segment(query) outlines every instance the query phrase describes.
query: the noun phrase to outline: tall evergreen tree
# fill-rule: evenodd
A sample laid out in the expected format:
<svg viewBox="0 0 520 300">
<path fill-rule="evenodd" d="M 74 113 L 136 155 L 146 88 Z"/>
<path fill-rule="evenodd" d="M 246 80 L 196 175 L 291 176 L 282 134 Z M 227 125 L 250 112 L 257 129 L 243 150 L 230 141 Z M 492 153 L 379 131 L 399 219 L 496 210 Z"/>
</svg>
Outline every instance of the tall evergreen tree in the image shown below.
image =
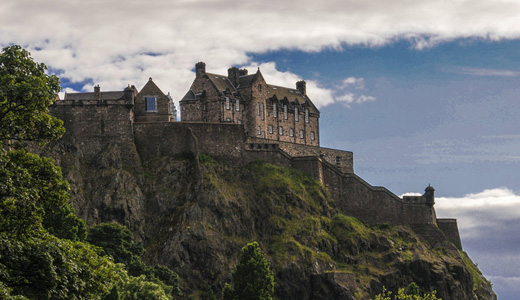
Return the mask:
<svg viewBox="0 0 520 300">
<path fill-rule="evenodd" d="M 242 248 L 240 258 L 235 270 L 232 276 L 233 286 L 226 285 L 223 291 L 223 300 L 273 300 L 272 296 L 274 291 L 274 276 L 269 263 L 263 254 L 258 243 L 253 241 Z"/>
</svg>

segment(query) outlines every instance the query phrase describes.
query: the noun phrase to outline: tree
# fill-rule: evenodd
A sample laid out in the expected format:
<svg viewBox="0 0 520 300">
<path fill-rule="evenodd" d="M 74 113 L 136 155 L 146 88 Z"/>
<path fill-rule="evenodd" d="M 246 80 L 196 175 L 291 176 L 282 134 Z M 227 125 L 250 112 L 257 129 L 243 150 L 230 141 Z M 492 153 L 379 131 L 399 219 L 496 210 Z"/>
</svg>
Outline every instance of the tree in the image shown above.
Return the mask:
<svg viewBox="0 0 520 300">
<path fill-rule="evenodd" d="M 400 288 L 397 294 L 392 297 L 392 292 L 386 290 L 384 286 L 382 293 L 376 296 L 373 300 L 443 300 L 436 297 L 436 290 L 431 293 L 426 293 L 421 296 L 420 294 L 418 285 L 413 282 L 407 286 L 406 293 L 404 288 Z"/>
<path fill-rule="evenodd" d="M 161 286 L 168 294 L 175 295 L 181 295 L 179 284 L 179 276 L 169 268 L 163 265 L 149 266 L 142 261 L 142 256 L 144 252 L 144 248 L 141 242 L 136 242 L 129 229 L 122 225 L 115 223 L 102 223 L 89 228 L 88 238 L 88 242 L 94 245 L 101 247 L 106 254 L 112 256 L 116 263 L 124 263 L 129 274 L 133 276 L 139 276 L 143 275 L 147 276 L 147 280 Z"/>
<path fill-rule="evenodd" d="M 58 138 L 65 132 L 62 121 L 49 115 L 48 108 L 57 98 L 61 88 L 59 80 L 56 76 L 46 74 L 47 67 L 42 63 L 37 63 L 30 57 L 30 53 L 16 44 L 3 49 L 0 55 L 0 143 L 2 148 L 6 146 L 17 148 L 24 147 L 28 141 L 44 142 Z"/>
<path fill-rule="evenodd" d="M 242 248 L 240 258 L 232 277 L 233 286 L 226 285 L 223 291 L 223 300 L 272 300 L 272 295 L 274 291 L 274 276 L 270 268 L 270 264 L 269 263 L 263 254 L 257 242 L 251 242 Z"/>
</svg>

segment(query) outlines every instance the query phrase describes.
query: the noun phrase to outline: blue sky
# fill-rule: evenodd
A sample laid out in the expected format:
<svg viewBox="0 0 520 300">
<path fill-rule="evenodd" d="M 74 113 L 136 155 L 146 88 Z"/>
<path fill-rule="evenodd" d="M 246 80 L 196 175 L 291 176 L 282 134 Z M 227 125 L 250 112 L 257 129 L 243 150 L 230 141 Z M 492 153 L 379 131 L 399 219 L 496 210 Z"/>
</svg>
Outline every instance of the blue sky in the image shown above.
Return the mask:
<svg viewBox="0 0 520 300">
<path fill-rule="evenodd" d="M 252 73 L 259 67 L 268 83 L 293 87 L 297 80 L 306 79 L 309 95 L 321 111 L 320 125 L 322 146 L 354 151 L 356 173 L 372 184 L 385 186 L 397 194 L 421 193 L 429 183 L 436 188 L 438 216 L 458 218 L 464 248 L 493 283 L 499 299 L 515 299 L 520 285 L 520 256 L 517 252 L 520 241 L 520 184 L 518 172 L 520 165 L 520 5 L 519 1 L 474 0 L 446 1 L 396 0 L 392 1 L 372 0 L 275 1 L 181 0 L 73 1 L 5 0 L 0 5 L 0 46 L 19 44 L 29 49 L 34 57 L 48 65 L 51 72 L 60 76 L 65 91 L 91 91 L 96 83 L 104 90 L 121 90 L 130 83 L 142 88 L 150 76 L 165 91 L 178 100 L 185 94 L 194 77 L 193 68 L 196 62 L 205 61 L 209 72 L 226 74 L 229 66 L 247 67 Z"/>
</svg>

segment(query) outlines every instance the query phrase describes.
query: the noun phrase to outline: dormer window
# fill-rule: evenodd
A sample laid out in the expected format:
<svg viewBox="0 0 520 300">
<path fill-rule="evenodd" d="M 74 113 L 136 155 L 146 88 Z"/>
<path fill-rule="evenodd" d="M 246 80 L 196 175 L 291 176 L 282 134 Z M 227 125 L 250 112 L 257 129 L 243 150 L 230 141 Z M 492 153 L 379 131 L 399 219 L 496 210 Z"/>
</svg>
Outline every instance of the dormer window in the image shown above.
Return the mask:
<svg viewBox="0 0 520 300">
<path fill-rule="evenodd" d="M 285 103 L 284 108 L 284 119 L 286 119 L 287 121 L 288 117 L 288 107 Z"/>
<path fill-rule="evenodd" d="M 224 98 L 226 99 L 226 109 L 229 110 L 230 108 L 230 101 L 229 97 Z"/>
<path fill-rule="evenodd" d="M 147 112 L 157 112 L 157 98 L 154 96 L 146 96 L 144 97 L 145 101 L 145 107 Z"/>
<path fill-rule="evenodd" d="M 258 84 L 258 90 L 260 93 L 262 89 L 262 85 L 260 84 Z"/>
<path fill-rule="evenodd" d="M 305 109 L 305 123 L 309 123 L 309 110 L 307 109 Z"/>
<path fill-rule="evenodd" d="M 298 122 L 299 120 L 299 111 L 298 107 L 295 107 L 295 114 L 294 112 L 295 121 Z"/>
<path fill-rule="evenodd" d="M 277 104 L 275 103 L 273 103 L 273 117 L 275 118 L 279 117 L 278 116 Z"/>
<path fill-rule="evenodd" d="M 235 107 L 236 111 L 240 111 L 240 103 L 239 99 L 236 99 Z"/>
</svg>

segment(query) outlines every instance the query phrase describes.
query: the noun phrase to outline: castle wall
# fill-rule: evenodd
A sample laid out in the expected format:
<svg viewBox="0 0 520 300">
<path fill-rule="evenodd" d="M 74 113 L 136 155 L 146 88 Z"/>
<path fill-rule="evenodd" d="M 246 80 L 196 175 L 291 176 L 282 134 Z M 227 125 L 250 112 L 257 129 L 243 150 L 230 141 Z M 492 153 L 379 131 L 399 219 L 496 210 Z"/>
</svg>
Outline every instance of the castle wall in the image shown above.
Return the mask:
<svg viewBox="0 0 520 300">
<path fill-rule="evenodd" d="M 457 223 L 457 219 L 437 219 L 437 224 L 439 228 L 445 235 L 448 239 L 451 242 L 460 250 L 462 250 L 462 245 Z"/>
<path fill-rule="evenodd" d="M 336 201 L 336 206 L 344 213 L 360 219 L 369 224 L 381 224 L 385 223 L 394 224 L 435 224 L 435 212 L 432 206 L 426 203 L 418 202 L 406 202 L 385 188 L 381 187 L 373 187 L 355 174 L 342 174 L 331 165 L 324 161 L 323 166 L 323 182 L 328 187 Z"/>
<path fill-rule="evenodd" d="M 293 157 L 298 157 L 313 156 L 320 157 L 326 161 L 333 165 L 343 173 L 354 173 L 353 164 L 353 153 L 350 151 L 339 150 L 309 145 L 296 144 L 292 143 L 278 141 L 274 141 L 255 138 L 248 137 L 247 142 L 250 143 L 274 143 L 279 145 L 280 149 Z"/>
<path fill-rule="evenodd" d="M 173 156 L 185 152 L 198 152 L 207 153 L 219 159 L 239 163 L 242 153 L 245 137 L 242 125 L 221 123 L 201 123 L 179 122 L 165 122 L 163 123 L 138 123 L 134 124 L 135 141 L 139 152 L 142 157 L 153 161 L 155 157 L 168 156 Z"/>
<path fill-rule="evenodd" d="M 111 100 L 107 101 L 87 100 L 59 100 L 49 107 L 50 114 L 63 120 L 66 131 L 65 135 L 70 139 L 82 154 L 85 159 L 91 159 L 103 149 L 109 145 L 114 144 L 122 145 L 121 149 L 125 158 L 132 159 L 136 159 L 130 150 L 134 147 L 132 124 L 133 122 L 133 113 L 130 106 L 123 100 Z"/>
<path fill-rule="evenodd" d="M 152 162 L 159 158 L 178 155 L 185 152 L 198 153 L 207 153 L 217 158 L 232 164 L 243 164 L 256 160 L 264 160 L 270 163 L 298 169 L 321 181 L 329 188 L 339 210 L 346 214 L 354 216 L 370 224 L 388 223 L 393 224 L 435 224 L 436 220 L 433 207 L 424 202 L 423 197 L 411 198 L 407 202 L 384 188 L 371 186 L 353 173 L 352 152 L 317 147 L 313 146 L 272 141 L 264 139 L 247 137 L 243 125 L 224 123 L 186 122 L 168 122 L 132 123 L 132 109 L 123 101 L 110 101 L 103 103 L 96 101 L 59 101 L 49 109 L 53 115 L 65 121 L 68 136 L 74 139 L 85 157 L 91 159 L 104 148 L 112 144 L 119 144 L 122 151 L 121 155 L 130 162 L 140 158 L 134 156 L 136 148 L 142 160 Z M 455 238 L 458 232 L 452 223 L 444 222 L 443 225 L 450 236 Z"/>
</svg>

